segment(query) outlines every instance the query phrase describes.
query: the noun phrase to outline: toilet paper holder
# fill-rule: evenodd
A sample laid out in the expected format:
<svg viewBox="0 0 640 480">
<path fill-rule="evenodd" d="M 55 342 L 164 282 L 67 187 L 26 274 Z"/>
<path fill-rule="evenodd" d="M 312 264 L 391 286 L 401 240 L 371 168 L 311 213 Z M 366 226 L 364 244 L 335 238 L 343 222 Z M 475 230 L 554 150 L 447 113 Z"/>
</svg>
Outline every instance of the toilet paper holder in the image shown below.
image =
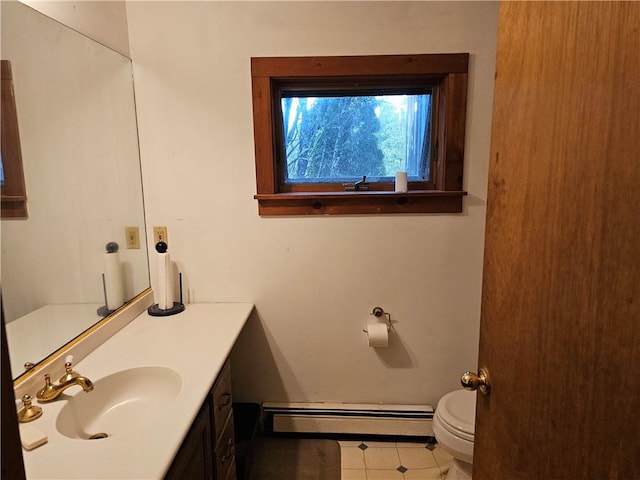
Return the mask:
<svg viewBox="0 0 640 480">
<path fill-rule="evenodd" d="M 390 331 L 391 329 L 392 322 L 391 317 L 391 315 L 383 310 L 383 308 L 379 307 L 374 307 L 370 315 L 377 317 L 377 318 L 386 317 L 387 330 Z M 363 329 L 364 334 L 369 332 L 365 329 Z"/>
</svg>

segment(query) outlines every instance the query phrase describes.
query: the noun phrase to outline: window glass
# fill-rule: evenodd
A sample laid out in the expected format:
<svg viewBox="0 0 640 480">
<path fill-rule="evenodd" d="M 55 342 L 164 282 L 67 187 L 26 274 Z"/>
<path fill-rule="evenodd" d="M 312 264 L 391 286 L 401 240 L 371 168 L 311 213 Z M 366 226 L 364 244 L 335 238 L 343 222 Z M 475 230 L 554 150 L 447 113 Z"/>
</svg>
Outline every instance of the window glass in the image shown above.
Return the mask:
<svg viewBox="0 0 640 480">
<path fill-rule="evenodd" d="M 299 92 L 282 92 L 280 117 L 281 121 L 284 182 L 289 184 L 304 183 L 339 183 L 360 180 L 365 175 L 368 181 L 390 181 L 398 171 L 406 171 L 411 181 L 428 181 L 430 177 L 431 92 L 413 93 L 376 93 L 348 92 L 339 95 L 314 91 L 310 94 Z"/>
</svg>

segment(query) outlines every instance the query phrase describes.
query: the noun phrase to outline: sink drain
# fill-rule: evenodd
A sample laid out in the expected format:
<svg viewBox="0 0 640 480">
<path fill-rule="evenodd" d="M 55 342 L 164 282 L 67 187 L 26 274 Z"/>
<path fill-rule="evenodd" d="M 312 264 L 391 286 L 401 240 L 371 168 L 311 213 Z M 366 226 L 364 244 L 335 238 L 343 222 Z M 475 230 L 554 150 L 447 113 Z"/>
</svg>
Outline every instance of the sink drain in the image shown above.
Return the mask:
<svg viewBox="0 0 640 480">
<path fill-rule="evenodd" d="M 101 432 L 99 433 L 94 434 L 90 436 L 89 435 L 89 439 L 101 439 L 108 438 L 108 434 L 103 432 Z"/>
</svg>

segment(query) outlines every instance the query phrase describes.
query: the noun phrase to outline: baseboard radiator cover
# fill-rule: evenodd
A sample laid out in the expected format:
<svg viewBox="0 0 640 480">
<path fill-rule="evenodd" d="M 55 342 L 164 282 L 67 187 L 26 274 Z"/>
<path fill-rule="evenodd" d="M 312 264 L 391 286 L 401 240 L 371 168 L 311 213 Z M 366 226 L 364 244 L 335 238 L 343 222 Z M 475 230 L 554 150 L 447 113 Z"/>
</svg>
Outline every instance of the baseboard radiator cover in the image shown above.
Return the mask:
<svg viewBox="0 0 640 480">
<path fill-rule="evenodd" d="M 433 436 L 432 422 L 434 411 L 430 405 L 351 404 L 333 403 L 288 403 L 266 402 L 262 404 L 265 417 L 271 424 L 272 431 L 276 433 L 308 433 L 331 434 L 347 434 L 422 437 Z"/>
</svg>

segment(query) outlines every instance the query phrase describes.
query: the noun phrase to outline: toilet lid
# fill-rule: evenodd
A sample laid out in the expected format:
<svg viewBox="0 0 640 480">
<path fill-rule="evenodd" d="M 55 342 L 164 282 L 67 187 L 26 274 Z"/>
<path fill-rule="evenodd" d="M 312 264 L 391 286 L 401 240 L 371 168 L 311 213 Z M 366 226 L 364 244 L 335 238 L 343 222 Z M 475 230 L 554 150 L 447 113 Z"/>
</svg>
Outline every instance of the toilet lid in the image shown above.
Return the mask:
<svg viewBox="0 0 640 480">
<path fill-rule="evenodd" d="M 439 401 L 436 412 L 446 428 L 455 433 L 456 431 L 468 435 L 474 435 L 475 420 L 476 392 L 464 390 L 457 390 L 447 394 Z"/>
</svg>

